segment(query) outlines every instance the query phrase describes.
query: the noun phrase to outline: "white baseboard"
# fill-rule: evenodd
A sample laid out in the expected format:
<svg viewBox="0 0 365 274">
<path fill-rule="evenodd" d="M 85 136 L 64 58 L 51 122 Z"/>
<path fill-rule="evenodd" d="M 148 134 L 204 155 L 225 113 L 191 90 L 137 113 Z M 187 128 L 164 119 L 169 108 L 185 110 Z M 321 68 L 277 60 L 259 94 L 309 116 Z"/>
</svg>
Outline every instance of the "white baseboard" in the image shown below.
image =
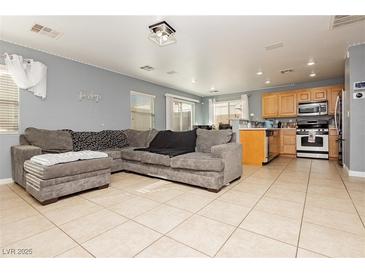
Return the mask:
<svg viewBox="0 0 365 274">
<path fill-rule="evenodd" d="M 13 183 L 13 179 L 11 178 L 6 178 L 4 179 L 0 179 L 0 185 L 3 185 Z"/>
<path fill-rule="evenodd" d="M 354 171 L 349 169 L 348 168 L 345 164 L 344 166 L 346 173 L 347 171 L 348 176 L 353 177 L 364 177 L 365 179 L 365 172 L 358 171 Z"/>
</svg>

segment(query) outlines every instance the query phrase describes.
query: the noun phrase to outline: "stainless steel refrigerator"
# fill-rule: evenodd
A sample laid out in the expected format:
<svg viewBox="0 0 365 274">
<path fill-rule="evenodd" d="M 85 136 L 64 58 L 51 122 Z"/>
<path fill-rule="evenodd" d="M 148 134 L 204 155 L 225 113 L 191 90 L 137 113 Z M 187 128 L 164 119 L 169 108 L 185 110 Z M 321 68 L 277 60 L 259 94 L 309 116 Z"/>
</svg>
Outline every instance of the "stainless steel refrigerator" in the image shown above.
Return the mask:
<svg viewBox="0 0 365 274">
<path fill-rule="evenodd" d="M 345 95 L 343 89 L 339 95 L 338 95 L 336 100 L 335 115 L 335 126 L 337 130 L 338 137 L 337 141 L 338 145 L 338 162 L 340 166 L 343 166 L 343 157 L 344 141 L 345 141 L 343 137 L 344 135 L 344 129 L 343 125 L 344 117 L 344 105 Z"/>
</svg>

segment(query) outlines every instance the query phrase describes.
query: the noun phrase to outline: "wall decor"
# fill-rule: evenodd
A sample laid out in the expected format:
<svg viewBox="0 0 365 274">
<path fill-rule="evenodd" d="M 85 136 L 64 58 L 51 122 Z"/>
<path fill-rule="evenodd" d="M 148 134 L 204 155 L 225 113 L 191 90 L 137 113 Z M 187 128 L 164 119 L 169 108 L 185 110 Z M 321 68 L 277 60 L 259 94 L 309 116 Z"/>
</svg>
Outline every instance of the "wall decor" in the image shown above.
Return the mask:
<svg viewBox="0 0 365 274">
<path fill-rule="evenodd" d="M 84 91 L 80 91 L 79 98 L 80 101 L 86 100 L 89 101 L 93 101 L 97 103 L 102 99 L 102 96 L 99 94 L 95 94 L 95 93 L 91 91 L 92 92 Z"/>
</svg>

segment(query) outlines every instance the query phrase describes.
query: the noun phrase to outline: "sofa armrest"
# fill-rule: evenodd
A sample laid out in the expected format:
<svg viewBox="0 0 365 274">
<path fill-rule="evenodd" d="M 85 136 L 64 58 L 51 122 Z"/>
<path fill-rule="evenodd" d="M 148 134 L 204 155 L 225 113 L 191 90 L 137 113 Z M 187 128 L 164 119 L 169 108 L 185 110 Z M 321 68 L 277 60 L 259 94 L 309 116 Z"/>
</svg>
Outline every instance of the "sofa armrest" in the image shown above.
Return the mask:
<svg viewBox="0 0 365 274">
<path fill-rule="evenodd" d="M 34 156 L 42 154 L 42 152 L 41 148 L 35 146 L 29 145 L 17 145 L 11 147 L 11 155 L 12 173 L 12 177 L 15 182 L 24 187 L 25 187 L 25 181 L 24 162 Z"/>
<path fill-rule="evenodd" d="M 227 184 L 232 181 L 242 176 L 242 145 L 239 143 L 228 143 L 226 144 L 216 145 L 211 148 L 211 153 L 215 156 L 223 159 L 225 167 L 224 170 L 224 183 Z"/>
</svg>

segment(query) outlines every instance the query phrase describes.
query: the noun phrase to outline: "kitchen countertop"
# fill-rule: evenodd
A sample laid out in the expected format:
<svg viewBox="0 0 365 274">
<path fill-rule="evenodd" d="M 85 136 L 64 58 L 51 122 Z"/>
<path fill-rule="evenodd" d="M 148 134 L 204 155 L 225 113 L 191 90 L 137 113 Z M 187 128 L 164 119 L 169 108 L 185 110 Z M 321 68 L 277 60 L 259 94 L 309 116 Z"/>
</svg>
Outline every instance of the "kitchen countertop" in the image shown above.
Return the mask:
<svg viewBox="0 0 365 274">
<path fill-rule="evenodd" d="M 247 131 L 254 131 L 269 130 L 279 130 L 282 128 L 241 128 L 238 130 Z"/>
</svg>

